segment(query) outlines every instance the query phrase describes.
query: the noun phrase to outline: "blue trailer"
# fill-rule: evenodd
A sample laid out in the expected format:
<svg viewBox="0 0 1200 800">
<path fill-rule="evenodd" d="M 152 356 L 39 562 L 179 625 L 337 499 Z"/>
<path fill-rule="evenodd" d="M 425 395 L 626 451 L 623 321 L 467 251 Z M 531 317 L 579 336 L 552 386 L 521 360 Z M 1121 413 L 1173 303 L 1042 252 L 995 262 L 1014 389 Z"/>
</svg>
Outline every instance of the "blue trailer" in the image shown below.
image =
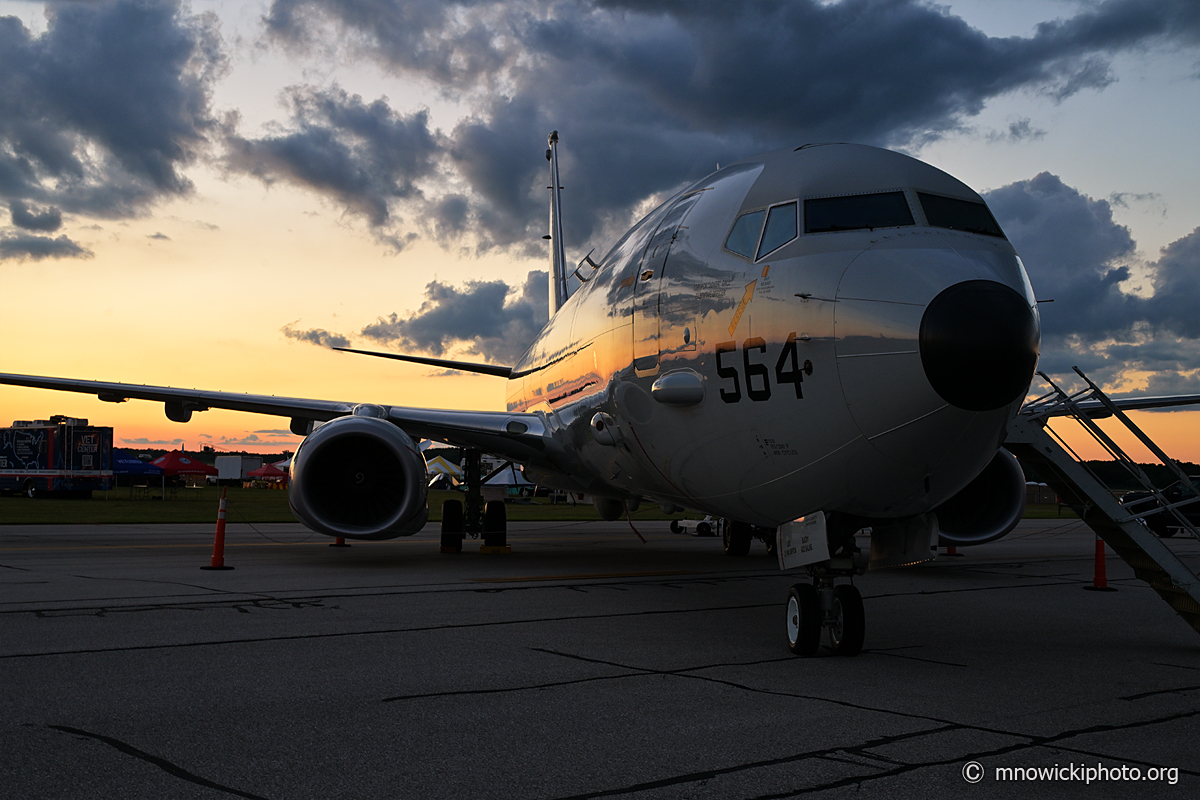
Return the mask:
<svg viewBox="0 0 1200 800">
<path fill-rule="evenodd" d="M 113 466 L 112 459 L 113 429 L 109 427 L 89 426 L 88 420 L 55 415 L 48 420 L 17 421 L 9 428 L 0 428 L 0 491 L 20 492 L 32 497 L 48 493 L 63 497 L 90 497 L 93 490 L 109 490 L 113 484 Z"/>
</svg>

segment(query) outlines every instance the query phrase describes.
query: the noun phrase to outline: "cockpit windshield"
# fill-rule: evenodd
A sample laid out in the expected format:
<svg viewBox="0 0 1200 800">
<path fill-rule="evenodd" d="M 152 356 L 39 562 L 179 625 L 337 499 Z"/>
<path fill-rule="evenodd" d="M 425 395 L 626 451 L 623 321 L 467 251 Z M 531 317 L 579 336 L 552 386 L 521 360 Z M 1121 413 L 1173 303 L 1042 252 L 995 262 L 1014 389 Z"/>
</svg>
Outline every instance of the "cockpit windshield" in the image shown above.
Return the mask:
<svg viewBox="0 0 1200 800">
<path fill-rule="evenodd" d="M 758 259 L 774 251 L 796 238 L 797 234 L 797 206 L 796 202 L 792 202 L 772 207 L 769 211 L 765 228 L 758 252 Z"/>
<path fill-rule="evenodd" d="M 979 234 L 1004 238 L 1004 234 L 987 207 L 984 203 L 976 202 L 921 192 L 917 193 L 929 225 Z"/>
<path fill-rule="evenodd" d="M 761 210 L 743 214 L 736 220 L 724 246 L 729 250 L 748 258 L 753 258 L 765 212 Z"/>
<path fill-rule="evenodd" d="M 888 227 L 911 226 L 915 223 L 903 191 L 893 191 L 871 194 L 805 199 L 804 204 L 804 229 L 806 234 Z"/>
</svg>

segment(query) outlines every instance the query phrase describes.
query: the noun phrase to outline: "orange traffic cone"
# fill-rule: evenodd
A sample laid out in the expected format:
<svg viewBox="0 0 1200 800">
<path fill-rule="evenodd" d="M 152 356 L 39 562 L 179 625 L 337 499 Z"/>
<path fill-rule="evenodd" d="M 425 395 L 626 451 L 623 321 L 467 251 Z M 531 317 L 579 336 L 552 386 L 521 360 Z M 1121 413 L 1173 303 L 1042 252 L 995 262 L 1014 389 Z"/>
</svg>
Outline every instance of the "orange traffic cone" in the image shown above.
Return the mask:
<svg viewBox="0 0 1200 800">
<path fill-rule="evenodd" d="M 227 500 L 224 488 L 220 500 L 217 524 L 214 541 L 214 547 L 210 565 L 200 567 L 205 570 L 230 570 L 235 568 L 224 564 L 224 546 Z"/>
<path fill-rule="evenodd" d="M 1105 543 L 1100 537 L 1096 537 L 1095 544 L 1095 557 L 1093 585 L 1081 587 L 1086 590 L 1114 592 L 1118 590 L 1114 587 L 1107 586 L 1106 568 Z"/>
</svg>

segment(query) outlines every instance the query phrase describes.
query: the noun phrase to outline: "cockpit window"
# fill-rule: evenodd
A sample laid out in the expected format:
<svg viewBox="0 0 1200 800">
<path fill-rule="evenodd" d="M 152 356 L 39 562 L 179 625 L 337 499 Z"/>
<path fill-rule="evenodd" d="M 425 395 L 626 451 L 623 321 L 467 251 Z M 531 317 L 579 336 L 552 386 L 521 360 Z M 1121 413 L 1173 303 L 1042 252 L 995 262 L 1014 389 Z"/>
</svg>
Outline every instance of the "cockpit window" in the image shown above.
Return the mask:
<svg viewBox="0 0 1200 800">
<path fill-rule="evenodd" d="M 797 237 L 797 203 L 792 202 L 770 208 L 768 213 L 766 224 L 757 256 L 761 258 Z"/>
<path fill-rule="evenodd" d="M 903 192 L 895 191 L 874 194 L 808 199 L 804 200 L 805 234 L 914 225 L 914 220 Z"/>
<path fill-rule="evenodd" d="M 976 202 L 919 192 L 917 193 L 929 225 L 979 234 L 1004 238 L 1004 234 L 985 204 Z"/>
<path fill-rule="evenodd" d="M 760 210 L 743 214 L 736 220 L 724 246 L 729 250 L 748 258 L 753 258 L 762 222 L 765 212 Z"/>
</svg>

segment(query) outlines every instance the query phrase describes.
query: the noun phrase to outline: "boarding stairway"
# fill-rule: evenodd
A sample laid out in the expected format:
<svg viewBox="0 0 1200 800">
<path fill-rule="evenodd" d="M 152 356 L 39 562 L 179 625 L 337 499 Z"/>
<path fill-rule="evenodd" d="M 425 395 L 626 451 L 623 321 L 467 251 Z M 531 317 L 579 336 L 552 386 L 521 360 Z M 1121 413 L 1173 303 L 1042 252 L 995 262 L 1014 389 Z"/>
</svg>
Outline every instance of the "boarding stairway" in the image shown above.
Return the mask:
<svg viewBox="0 0 1200 800">
<path fill-rule="evenodd" d="M 1085 523 L 1133 569 L 1135 576 L 1150 585 L 1187 623 L 1200 633 L 1200 579 L 1142 521 L 1151 514 L 1170 514 L 1184 535 L 1200 540 L 1199 530 L 1179 511 L 1182 506 L 1200 501 L 1197 494 L 1172 504 L 1150 480 L 1143 470 L 1097 425 L 1096 420 L 1111 417 L 1117 419 L 1187 486 L 1191 481 L 1174 460 L 1169 457 L 1076 366 L 1075 371 L 1089 387 L 1074 394 L 1067 393 L 1044 374 L 1038 373 L 1053 387 L 1049 393 L 1025 405 L 1010 425 L 1004 447 L 1039 473 L 1063 503 L 1076 509 Z M 1051 418 L 1072 417 L 1100 443 L 1158 503 L 1158 508 L 1131 516 L 1085 462 L 1047 424 Z"/>
</svg>

